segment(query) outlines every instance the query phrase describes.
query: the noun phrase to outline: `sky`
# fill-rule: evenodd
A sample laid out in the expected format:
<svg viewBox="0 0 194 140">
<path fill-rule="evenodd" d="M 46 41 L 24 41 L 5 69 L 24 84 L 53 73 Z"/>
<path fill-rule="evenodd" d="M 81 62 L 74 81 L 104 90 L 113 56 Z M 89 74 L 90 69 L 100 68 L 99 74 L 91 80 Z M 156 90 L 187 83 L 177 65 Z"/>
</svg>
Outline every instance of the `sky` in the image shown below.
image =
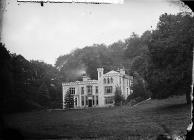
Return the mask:
<svg viewBox="0 0 194 140">
<path fill-rule="evenodd" d="M 160 15 L 164 13 L 175 14 L 182 11 L 186 11 L 180 2 L 165 0 L 124 0 L 124 4 L 97 4 L 59 3 L 46 3 L 43 7 L 38 3 L 20 3 L 15 0 L 6 0 L 5 10 L 4 10 L 1 35 L 2 41 L 10 52 L 23 55 L 28 60 L 39 60 L 54 65 L 57 58 L 61 55 L 68 54 L 77 48 L 81 48 L 95 44 L 101 44 L 103 43 L 107 45 L 111 44 L 119 40 L 123 40 L 129 37 L 134 32 L 140 35 L 147 30 L 155 29 Z"/>
</svg>

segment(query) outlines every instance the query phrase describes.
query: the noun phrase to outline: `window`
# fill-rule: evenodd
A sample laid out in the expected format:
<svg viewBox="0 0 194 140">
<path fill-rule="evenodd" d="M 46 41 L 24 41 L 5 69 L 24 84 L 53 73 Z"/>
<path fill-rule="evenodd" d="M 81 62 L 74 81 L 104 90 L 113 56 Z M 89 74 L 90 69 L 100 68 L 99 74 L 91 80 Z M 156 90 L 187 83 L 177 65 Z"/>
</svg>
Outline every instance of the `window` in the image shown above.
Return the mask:
<svg viewBox="0 0 194 140">
<path fill-rule="evenodd" d="M 133 84 L 131 80 L 130 79 L 129 86 L 133 86 Z"/>
<path fill-rule="evenodd" d="M 111 83 L 113 83 L 113 78 L 111 76 Z"/>
<path fill-rule="evenodd" d="M 89 97 L 85 96 L 86 101 L 86 105 L 88 105 L 88 98 Z"/>
<path fill-rule="evenodd" d="M 114 99 L 113 96 L 111 97 L 105 97 L 105 104 L 113 104 L 114 103 Z"/>
<path fill-rule="evenodd" d="M 107 81 L 108 85 L 110 83 L 110 79 L 108 77 Z"/>
<path fill-rule="evenodd" d="M 93 106 L 94 104 L 94 100 L 95 102 L 94 97 L 93 95 L 92 99 L 93 97 L 92 102 L 93 100 Z"/>
<path fill-rule="evenodd" d="M 98 94 L 98 86 L 96 86 L 96 94 Z"/>
<path fill-rule="evenodd" d="M 112 93 L 112 86 L 105 86 L 105 93 Z"/>
<path fill-rule="evenodd" d="M 75 88 L 69 88 L 70 95 L 71 94 L 73 94 L 74 96 L 75 92 Z"/>
<path fill-rule="evenodd" d="M 84 87 L 81 87 L 81 93 L 83 96 L 84 92 Z"/>
<path fill-rule="evenodd" d="M 96 105 L 98 105 L 98 96 L 96 96 Z"/>
<path fill-rule="evenodd" d="M 84 107 L 84 96 L 81 96 L 82 107 L 83 105 Z"/>
<path fill-rule="evenodd" d="M 106 84 L 106 79 L 104 77 L 104 84 Z"/>
<path fill-rule="evenodd" d="M 75 106 L 77 106 L 77 98 L 75 98 Z"/>
<path fill-rule="evenodd" d="M 92 86 L 87 86 L 87 92 L 88 94 L 92 94 Z"/>
</svg>

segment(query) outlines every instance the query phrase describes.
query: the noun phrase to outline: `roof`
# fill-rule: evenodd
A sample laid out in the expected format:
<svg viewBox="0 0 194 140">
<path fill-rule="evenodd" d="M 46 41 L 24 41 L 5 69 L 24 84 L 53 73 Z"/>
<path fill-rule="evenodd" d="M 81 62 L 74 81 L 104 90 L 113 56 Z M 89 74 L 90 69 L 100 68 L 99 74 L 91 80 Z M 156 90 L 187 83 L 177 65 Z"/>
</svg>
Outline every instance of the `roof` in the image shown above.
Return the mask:
<svg viewBox="0 0 194 140">
<path fill-rule="evenodd" d="M 89 84 L 97 84 L 98 82 L 98 80 L 89 80 L 85 81 L 77 81 L 73 82 L 63 83 L 62 84 L 67 86 L 72 85 L 76 85 Z"/>
<path fill-rule="evenodd" d="M 119 74 L 119 72 L 117 72 L 113 70 L 107 73 L 105 74 Z"/>
</svg>

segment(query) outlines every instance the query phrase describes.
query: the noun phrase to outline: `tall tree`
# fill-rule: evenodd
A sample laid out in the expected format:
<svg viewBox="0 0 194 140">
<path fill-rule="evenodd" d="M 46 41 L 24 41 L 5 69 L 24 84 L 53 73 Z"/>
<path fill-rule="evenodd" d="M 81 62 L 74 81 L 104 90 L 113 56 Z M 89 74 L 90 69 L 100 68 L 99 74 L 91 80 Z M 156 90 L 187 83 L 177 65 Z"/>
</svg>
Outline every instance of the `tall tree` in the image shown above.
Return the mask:
<svg viewBox="0 0 194 140">
<path fill-rule="evenodd" d="M 12 69 L 11 62 L 11 58 L 10 54 L 6 48 L 5 48 L 4 44 L 0 43 L 0 66 L 1 64 L 0 73 L 0 107 L 0 112 L 5 111 L 10 107 L 11 107 L 9 98 L 10 99 L 11 99 L 13 95 L 14 91 L 13 92 L 14 85 Z"/>
<path fill-rule="evenodd" d="M 187 103 L 190 103 L 190 92 L 192 65 L 192 53 L 194 42 L 192 38 L 194 37 L 194 17 L 189 13 L 180 13 L 176 15 L 172 15 L 164 14 L 160 16 L 160 20 L 157 26 L 157 29 L 153 31 L 152 35 L 152 39 L 149 45 L 149 49 L 151 60 L 151 62 L 149 66 L 149 70 L 147 78 L 148 78 L 149 86 L 153 94 L 152 97 L 155 98 L 166 98 L 172 95 L 181 94 L 186 94 Z"/>
</svg>

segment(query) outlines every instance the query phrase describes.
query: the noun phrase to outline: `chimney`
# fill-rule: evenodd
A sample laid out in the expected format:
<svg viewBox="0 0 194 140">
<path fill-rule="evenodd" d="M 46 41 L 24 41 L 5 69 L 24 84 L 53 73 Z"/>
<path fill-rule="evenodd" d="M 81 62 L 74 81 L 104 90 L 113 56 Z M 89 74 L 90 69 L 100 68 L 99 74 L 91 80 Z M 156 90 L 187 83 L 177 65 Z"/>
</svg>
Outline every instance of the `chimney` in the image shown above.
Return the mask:
<svg viewBox="0 0 194 140">
<path fill-rule="evenodd" d="M 120 69 L 120 73 L 124 75 L 125 75 L 125 70 L 124 69 Z"/>
<path fill-rule="evenodd" d="M 82 80 L 85 81 L 87 81 L 91 79 L 85 74 L 82 75 Z"/>
<path fill-rule="evenodd" d="M 103 73 L 104 69 L 102 68 L 97 68 L 98 74 L 98 81 L 103 75 Z"/>
</svg>

